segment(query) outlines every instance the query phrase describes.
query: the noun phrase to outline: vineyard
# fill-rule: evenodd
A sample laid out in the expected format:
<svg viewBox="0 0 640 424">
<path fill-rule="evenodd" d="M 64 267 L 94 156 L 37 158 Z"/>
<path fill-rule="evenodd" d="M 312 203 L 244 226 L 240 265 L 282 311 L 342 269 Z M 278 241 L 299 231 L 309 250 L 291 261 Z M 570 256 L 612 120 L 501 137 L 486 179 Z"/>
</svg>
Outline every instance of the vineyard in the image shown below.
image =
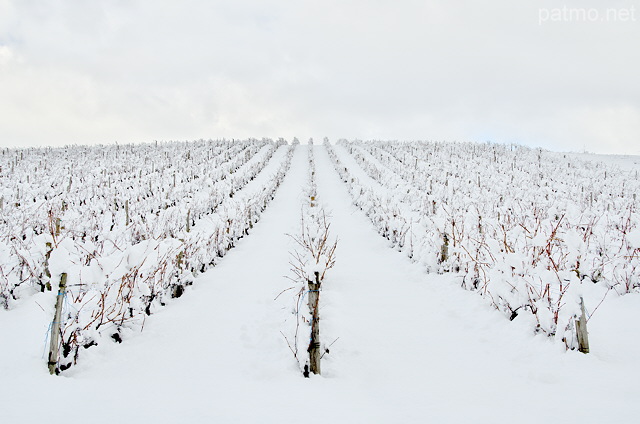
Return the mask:
<svg viewBox="0 0 640 424">
<path fill-rule="evenodd" d="M 247 422 L 257 420 L 259 411 L 277 409 L 279 418 L 299 418 L 307 395 L 330 399 L 341 407 L 320 412 L 317 419 L 420 422 L 429 409 L 441 420 L 453 413 L 465 422 L 479 416 L 452 411 L 451 399 L 466 395 L 483 422 L 493 422 L 491 406 L 503 401 L 512 416 L 543 388 L 562 401 L 563 409 L 551 407 L 539 413 L 548 419 L 573 416 L 581 397 L 573 388 L 603 377 L 610 386 L 589 388 L 587 400 L 609 395 L 622 419 L 633 415 L 628 403 L 633 390 L 622 376 L 639 373 L 611 343 L 622 341 L 635 350 L 640 269 L 639 165 L 620 167 L 593 158 L 512 145 L 459 143 L 351 141 L 302 145 L 296 140 L 247 139 L 52 148 L 3 149 L 0 154 L 0 331 L 3 336 L 5 373 L 26 386 L 53 388 L 55 381 L 68 380 L 69 395 L 97 408 L 87 393 L 103 384 L 105 397 L 134 416 L 139 404 L 156 405 L 159 391 L 185 391 L 176 397 L 196 411 L 214 391 L 218 411 L 207 418 L 228 418 L 222 404 L 241 405 L 240 391 L 259 405 L 242 412 Z M 144 410 L 152 417 L 177 416 L 183 411 L 178 404 Z M 521 398 L 506 392 L 506 386 L 530 384 Z M 185 380 L 195 381 L 206 390 L 183 388 Z M 33 419 L 45 419 L 44 408 L 33 413 Z M 275 395 L 292 392 L 289 403 Z M 14 395 L 0 391 L 0 399 L 15 399 Z M 363 408 L 346 406 L 349 399 Z"/>
<path fill-rule="evenodd" d="M 78 360 L 80 349 L 96 345 L 106 336 L 121 342 L 121 330 L 144 326 L 144 318 L 170 298 L 179 297 L 197 274 L 210 268 L 250 230 L 273 197 L 289 166 L 293 147 L 284 142 L 249 140 L 242 142 L 215 142 L 171 143 L 164 145 L 122 146 L 4 151 L 2 168 L 12 171 L 3 176 L 3 208 L 1 252 L 3 258 L 0 287 L 0 299 L 6 310 L 18 296 L 30 291 L 58 289 L 60 278 L 64 275 L 66 310 L 60 324 L 60 357 L 50 360 L 59 366 L 58 371 L 65 370 Z"/>
<path fill-rule="evenodd" d="M 577 161 L 571 157 L 515 146 L 431 143 L 415 143 L 409 144 L 348 142 L 343 140 L 335 149 L 328 145 L 336 169 L 348 185 L 355 204 L 365 211 L 381 235 L 390 240 L 392 245 L 426 267 L 429 272 L 452 272 L 458 276 L 461 287 L 479 292 L 512 321 L 522 314 L 532 317 L 532 329 L 562 341 L 570 349 L 579 348 L 574 326 L 584 301 L 594 309 L 613 291 L 618 295 L 635 292 L 640 288 L 640 218 L 637 195 L 640 191 L 638 171 L 613 171 L 601 164 Z"/>
</svg>

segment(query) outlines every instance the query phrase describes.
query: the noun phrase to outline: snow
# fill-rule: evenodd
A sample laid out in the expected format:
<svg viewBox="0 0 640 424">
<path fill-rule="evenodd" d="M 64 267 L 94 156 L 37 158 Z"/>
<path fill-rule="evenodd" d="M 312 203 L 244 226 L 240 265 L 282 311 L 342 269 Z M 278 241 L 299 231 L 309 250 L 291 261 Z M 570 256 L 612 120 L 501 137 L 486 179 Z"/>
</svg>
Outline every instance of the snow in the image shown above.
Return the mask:
<svg viewBox="0 0 640 424">
<path fill-rule="evenodd" d="M 288 174 L 255 227 L 212 268 L 197 276 L 180 299 L 172 299 L 145 319 L 144 328 L 122 333 L 123 343 L 104 342 L 83 352 L 79 364 L 57 376 L 48 376 L 44 356 L 46 332 L 53 315 L 55 292 L 38 293 L 18 300 L 11 311 L 0 310 L 0 376 L 0 400 L 2 423 L 134 422 L 159 423 L 189 422 L 279 423 L 303 420 L 308 423 L 350 422 L 393 423 L 494 423 L 498 422 L 635 423 L 640 412 L 636 386 L 640 376 L 637 356 L 640 349 L 640 297 L 636 294 L 620 296 L 611 291 L 589 322 L 590 355 L 565 350 L 564 345 L 541 334 L 533 335 L 527 315 L 511 322 L 476 294 L 462 289 L 456 275 L 427 273 L 424 265 L 391 248 L 389 241 L 379 235 L 364 212 L 355 206 L 346 186 L 338 176 L 324 146 L 314 145 L 318 203 L 330 214 L 331 231 L 339 240 L 335 267 L 327 271 L 321 295 L 321 337 L 331 350 L 323 359 L 323 375 L 304 379 L 282 335 L 291 313 L 286 296 L 276 297 L 291 285 L 289 260 L 295 242 L 288 235 L 299 230 L 300 204 L 305 195 L 307 146 L 297 146 Z M 65 251 L 59 248 L 50 265 L 58 272 Z M 146 247 L 142 243 L 136 247 L 139 256 Z M 514 257 L 509 264 L 516 266 L 521 259 Z M 92 264 L 91 273 L 101 272 Z"/>
<path fill-rule="evenodd" d="M 628 238 L 628 240 L 632 247 L 636 249 L 640 249 L 640 228 L 638 228 L 629 233 Z"/>
<path fill-rule="evenodd" d="M 564 155 L 595 163 L 603 163 L 611 167 L 618 168 L 623 170 L 632 171 L 640 170 L 640 156 L 636 155 L 617 155 L 605 154 L 583 153 L 576 153 L 573 152 L 569 153 L 564 153 Z"/>
</svg>

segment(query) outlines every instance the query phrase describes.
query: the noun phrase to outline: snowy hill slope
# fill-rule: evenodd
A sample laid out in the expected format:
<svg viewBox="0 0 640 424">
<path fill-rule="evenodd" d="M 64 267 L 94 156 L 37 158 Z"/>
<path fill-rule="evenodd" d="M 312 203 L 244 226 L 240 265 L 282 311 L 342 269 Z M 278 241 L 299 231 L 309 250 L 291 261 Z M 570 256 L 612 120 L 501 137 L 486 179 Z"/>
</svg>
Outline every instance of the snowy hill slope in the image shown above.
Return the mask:
<svg viewBox="0 0 640 424">
<path fill-rule="evenodd" d="M 640 348 L 640 300 L 635 293 L 620 297 L 613 293 L 589 321 L 591 353 L 583 356 L 542 334 L 534 335 L 527 320 L 508 320 L 480 297 L 459 287 L 459 279 L 451 273 L 426 273 L 425 267 L 392 248 L 358 207 L 339 177 L 325 147 L 314 145 L 318 199 L 331 216 L 332 232 L 339 238 L 336 265 L 327 274 L 322 294 L 321 319 L 324 342 L 333 344 L 323 359 L 323 375 L 304 379 L 282 335 L 291 314 L 286 298 L 278 295 L 289 286 L 291 238 L 298 226 L 306 176 L 306 146 L 297 146 L 290 169 L 258 223 L 214 267 L 197 276 L 179 299 L 173 299 L 146 319 L 142 333 L 138 327 L 124 333 L 121 345 L 108 340 L 83 352 L 78 364 L 57 377 L 48 375 L 43 355 L 45 334 L 51 320 L 54 296 L 50 291 L 23 298 L 9 311 L 0 311 L 0 376 L 0 400 L 3 422 L 157 422 L 280 422 L 301 419 L 308 422 L 442 422 L 463 423 L 528 422 L 635 423 L 640 412 L 635 389 L 640 373 L 636 358 Z"/>
</svg>

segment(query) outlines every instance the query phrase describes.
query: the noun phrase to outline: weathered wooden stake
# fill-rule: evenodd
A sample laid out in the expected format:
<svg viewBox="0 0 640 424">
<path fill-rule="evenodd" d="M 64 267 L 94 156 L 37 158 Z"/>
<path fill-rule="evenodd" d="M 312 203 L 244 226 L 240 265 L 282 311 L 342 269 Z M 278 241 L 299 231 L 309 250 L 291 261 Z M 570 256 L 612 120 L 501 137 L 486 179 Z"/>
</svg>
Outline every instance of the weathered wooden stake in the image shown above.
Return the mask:
<svg viewBox="0 0 640 424">
<path fill-rule="evenodd" d="M 308 350 L 310 361 L 310 371 L 315 374 L 321 374 L 320 357 L 321 359 L 319 319 L 319 295 L 321 283 L 319 279 L 319 272 L 314 272 L 316 282 L 308 281 L 309 290 L 308 303 L 312 318 L 311 327 L 311 336 Z"/>
<path fill-rule="evenodd" d="M 448 251 L 449 241 L 448 234 L 445 233 L 443 237 L 443 243 L 441 247 L 440 258 L 440 263 L 443 263 L 448 259 L 449 255 Z"/>
<path fill-rule="evenodd" d="M 52 375 L 56 372 L 56 368 L 59 351 L 59 343 L 61 318 L 64 296 L 65 296 L 66 288 L 67 274 L 62 272 L 59 286 L 59 290 L 56 301 L 55 312 L 54 319 L 51 326 L 51 337 L 50 350 L 48 360 L 48 366 L 50 374 Z"/>
<path fill-rule="evenodd" d="M 44 265 L 44 272 L 45 276 L 49 278 L 49 281 L 45 284 L 45 288 L 50 291 L 51 289 L 51 282 L 50 284 L 51 274 L 49 268 L 49 259 L 53 249 L 52 248 L 52 243 L 50 242 L 46 242 L 45 247 L 46 245 L 46 249 Z"/>
<path fill-rule="evenodd" d="M 185 252 L 184 251 L 180 251 L 177 256 L 177 265 L 180 271 L 181 269 L 182 271 L 184 260 L 184 256 Z"/>
<path fill-rule="evenodd" d="M 186 230 L 186 232 L 190 232 L 191 227 L 190 224 L 190 208 L 187 213 Z"/>
<path fill-rule="evenodd" d="M 128 226 L 130 222 L 129 211 L 129 201 L 128 198 L 125 202 L 125 206 L 126 222 L 126 226 Z"/>
<path fill-rule="evenodd" d="M 587 322 L 584 301 L 581 296 L 581 314 L 580 318 L 576 322 L 576 329 L 579 347 L 579 351 L 583 353 L 589 353 L 589 345 L 587 327 Z"/>
</svg>

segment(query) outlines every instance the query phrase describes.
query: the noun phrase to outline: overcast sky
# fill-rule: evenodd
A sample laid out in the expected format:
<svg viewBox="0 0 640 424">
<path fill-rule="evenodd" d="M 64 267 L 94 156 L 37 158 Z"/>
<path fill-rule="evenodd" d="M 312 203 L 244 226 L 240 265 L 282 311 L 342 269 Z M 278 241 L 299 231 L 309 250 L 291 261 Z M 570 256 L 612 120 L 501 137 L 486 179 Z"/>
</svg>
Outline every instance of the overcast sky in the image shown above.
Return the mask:
<svg viewBox="0 0 640 424">
<path fill-rule="evenodd" d="M 640 0 L 495 0 L 491 1 L 439 0 L 285 1 L 143 0 L 0 0 L 0 146 L 53 145 L 232 137 L 338 138 L 512 142 L 558 150 L 640 154 Z"/>
</svg>

